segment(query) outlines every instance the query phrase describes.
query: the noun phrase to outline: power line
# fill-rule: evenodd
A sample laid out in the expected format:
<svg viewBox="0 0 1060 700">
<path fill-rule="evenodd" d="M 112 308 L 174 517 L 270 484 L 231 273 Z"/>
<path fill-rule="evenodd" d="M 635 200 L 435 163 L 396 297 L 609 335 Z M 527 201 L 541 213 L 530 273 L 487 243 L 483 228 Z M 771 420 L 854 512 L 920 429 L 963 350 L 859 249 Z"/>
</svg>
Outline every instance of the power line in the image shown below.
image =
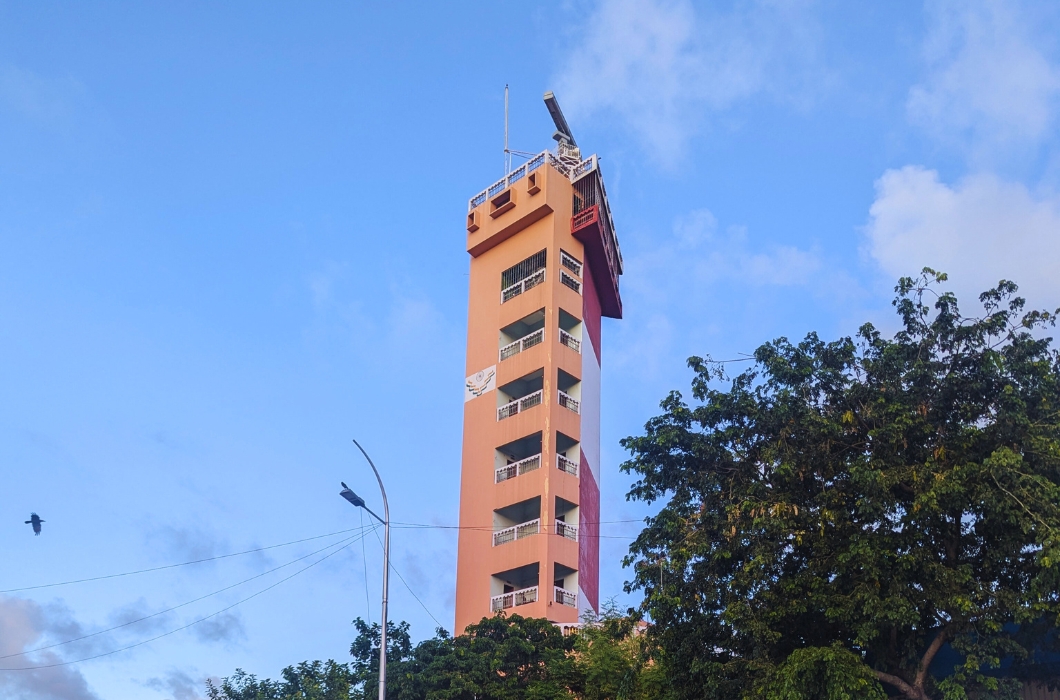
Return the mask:
<svg viewBox="0 0 1060 700">
<path fill-rule="evenodd" d="M 342 551 L 354 543 L 351 541 L 339 548 L 296 572 L 253 594 L 222 609 L 177 628 L 148 639 L 106 652 L 75 660 L 43 665 L 11 668 L 0 668 L 0 672 L 19 671 L 28 671 L 65 666 L 101 658 L 144 645 L 186 629 L 217 616 L 274 588 Z M 347 539 L 354 540 L 355 536 Z M 340 543 L 333 543 L 330 547 Z"/>
<path fill-rule="evenodd" d="M 0 656 L 0 660 L 21 656 L 62 646 L 80 641 L 126 627 L 174 611 L 244 584 L 294 564 L 340 544 L 356 539 L 358 534 L 344 539 L 269 570 L 218 590 L 172 607 L 108 628 L 75 638 L 11 654 Z M 367 533 L 361 531 L 360 536 L 362 540 Z"/>
<path fill-rule="evenodd" d="M 440 622 L 423 602 L 415 593 L 408 584 L 392 562 L 390 562 L 390 568 L 394 571 L 410 593 L 436 623 L 440 628 L 445 626 Z M 378 531 L 373 531 L 382 548 L 383 544 L 379 539 Z"/>
<path fill-rule="evenodd" d="M 146 573 L 213 561 L 279 548 L 314 540 L 357 531 L 358 527 L 268 546 L 227 554 L 178 563 L 126 572 L 66 581 L 25 587 L 0 590 L 0 593 L 14 593 L 109 579 L 141 574 Z"/>
</svg>

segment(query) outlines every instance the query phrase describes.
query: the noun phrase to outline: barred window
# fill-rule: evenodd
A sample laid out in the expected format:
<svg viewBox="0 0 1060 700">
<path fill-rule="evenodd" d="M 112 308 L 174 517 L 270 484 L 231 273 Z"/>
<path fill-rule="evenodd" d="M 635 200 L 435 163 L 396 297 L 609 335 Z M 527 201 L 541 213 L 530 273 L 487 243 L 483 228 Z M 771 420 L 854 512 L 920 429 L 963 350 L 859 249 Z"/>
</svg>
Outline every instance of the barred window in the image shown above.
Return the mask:
<svg viewBox="0 0 1060 700">
<path fill-rule="evenodd" d="M 533 275 L 536 272 L 546 267 L 546 250 L 542 250 L 503 272 L 501 288 L 506 289 Z"/>
</svg>

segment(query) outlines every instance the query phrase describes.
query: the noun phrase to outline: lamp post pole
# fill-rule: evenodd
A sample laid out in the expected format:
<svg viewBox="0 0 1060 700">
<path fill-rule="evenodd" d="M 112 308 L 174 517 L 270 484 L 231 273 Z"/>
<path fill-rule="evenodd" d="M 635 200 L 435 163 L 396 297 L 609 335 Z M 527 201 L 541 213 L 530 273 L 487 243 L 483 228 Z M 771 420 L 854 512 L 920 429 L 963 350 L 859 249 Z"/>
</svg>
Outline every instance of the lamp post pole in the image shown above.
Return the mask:
<svg viewBox="0 0 1060 700">
<path fill-rule="evenodd" d="M 382 519 L 364 504 L 366 503 L 342 482 L 343 489 L 340 493 L 345 499 L 355 506 L 362 508 L 384 525 L 382 611 L 379 683 L 378 700 L 386 700 L 386 669 L 388 592 L 390 531 L 389 512 L 386 494 L 379 472 L 364 448 L 354 439 L 354 443 L 362 453 L 371 467 L 377 479 L 383 500 L 384 514 Z"/>
</svg>

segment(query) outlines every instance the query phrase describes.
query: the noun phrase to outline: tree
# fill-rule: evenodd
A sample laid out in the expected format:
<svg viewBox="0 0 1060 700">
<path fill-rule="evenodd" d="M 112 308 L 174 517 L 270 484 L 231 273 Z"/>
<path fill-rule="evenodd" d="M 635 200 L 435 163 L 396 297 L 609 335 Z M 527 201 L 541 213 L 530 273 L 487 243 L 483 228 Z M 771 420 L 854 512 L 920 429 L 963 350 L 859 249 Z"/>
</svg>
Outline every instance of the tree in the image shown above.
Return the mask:
<svg viewBox="0 0 1060 700">
<path fill-rule="evenodd" d="M 1033 652 L 1055 644 L 1060 607 L 1060 358 L 1041 330 L 1055 322 L 1055 313 L 1026 312 L 1012 282 L 982 294 L 983 317 L 962 317 L 953 294 L 937 291 L 946 276 L 926 268 L 919 278 L 899 280 L 895 304 L 903 328 L 890 340 L 868 323 L 852 338 L 823 343 L 814 333 L 795 346 L 782 338 L 756 349 L 753 366 L 719 388 L 724 373 L 708 358 L 691 358 L 693 407 L 674 391 L 662 402 L 663 414 L 647 422 L 645 434 L 622 441 L 632 456 L 621 468 L 638 476 L 628 498 L 663 505 L 632 546 L 626 563 L 635 567 L 629 590 L 642 590 L 677 695 L 689 698 L 811 698 L 882 697 L 883 686 L 909 700 L 965 698 L 968 691 L 1003 693 L 1004 685 L 991 673 L 1005 656 L 1016 673 L 1033 666 Z M 948 644 L 964 661 L 934 676 L 931 667 Z"/>
</svg>

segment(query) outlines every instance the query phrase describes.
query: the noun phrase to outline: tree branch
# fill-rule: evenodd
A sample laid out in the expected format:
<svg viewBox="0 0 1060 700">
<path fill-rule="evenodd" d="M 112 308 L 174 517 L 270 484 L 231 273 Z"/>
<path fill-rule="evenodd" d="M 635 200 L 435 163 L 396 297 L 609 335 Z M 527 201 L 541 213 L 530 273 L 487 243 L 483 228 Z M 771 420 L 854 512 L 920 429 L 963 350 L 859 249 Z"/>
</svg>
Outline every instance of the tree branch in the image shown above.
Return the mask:
<svg viewBox="0 0 1060 700">
<path fill-rule="evenodd" d="M 922 690 L 925 684 L 931 662 L 935 656 L 949 638 L 951 627 L 950 625 L 945 625 L 939 631 L 925 652 L 921 660 L 914 684 L 916 688 Z"/>
<path fill-rule="evenodd" d="M 876 677 L 882 682 L 897 688 L 903 695 L 911 700 L 922 700 L 923 694 L 921 690 L 910 685 L 900 677 L 887 673 L 878 670 L 874 670 Z"/>
</svg>

